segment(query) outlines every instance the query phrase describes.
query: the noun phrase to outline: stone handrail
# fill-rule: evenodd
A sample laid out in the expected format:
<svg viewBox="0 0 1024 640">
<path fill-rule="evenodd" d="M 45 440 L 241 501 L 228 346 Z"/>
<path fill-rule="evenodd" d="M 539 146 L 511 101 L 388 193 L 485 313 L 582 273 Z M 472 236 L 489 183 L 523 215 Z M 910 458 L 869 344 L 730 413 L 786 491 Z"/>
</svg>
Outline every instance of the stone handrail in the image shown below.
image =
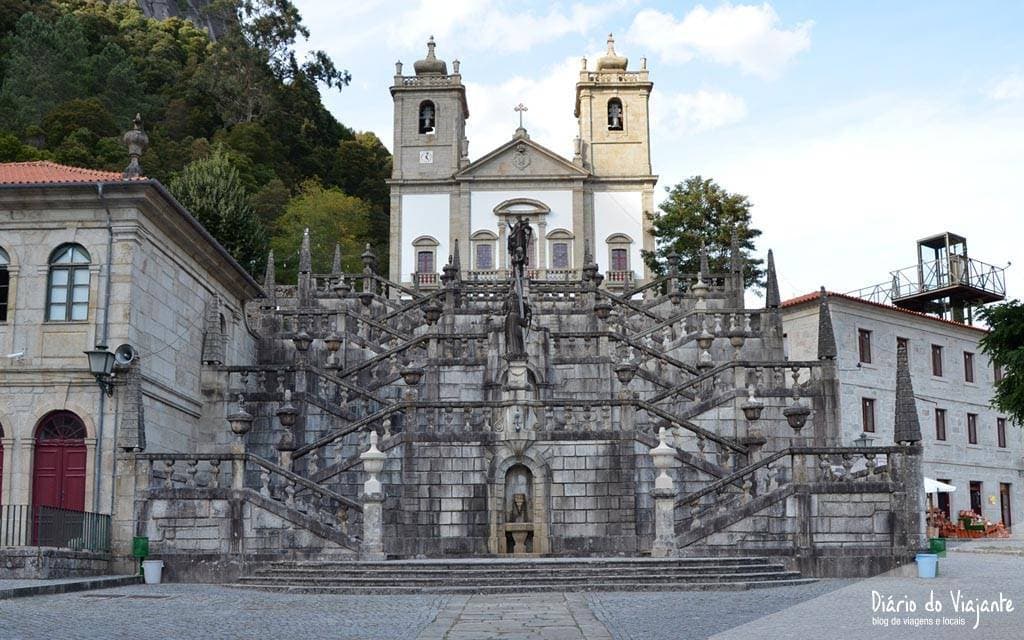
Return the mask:
<svg viewBox="0 0 1024 640">
<path fill-rule="evenodd" d="M 361 514 L 363 509 L 361 504 L 315 483 L 261 457 L 248 453 L 185 454 L 181 453 L 137 453 L 136 460 L 150 463 L 150 482 L 161 481 L 164 489 L 221 489 L 222 463 L 229 462 L 231 466 L 231 489 L 240 490 L 245 488 L 246 464 L 252 464 L 260 474 L 260 486 L 256 491 L 265 498 L 277 501 L 287 507 L 308 514 L 312 513 L 324 525 L 338 528 L 347 535 L 351 523 L 350 512 Z M 184 481 L 176 484 L 175 471 L 178 462 L 186 463 Z M 205 485 L 199 481 L 199 462 L 207 462 Z M 157 475 L 156 463 L 163 463 L 162 478 Z M 296 499 L 296 493 L 301 489 L 310 492 Z"/>
<path fill-rule="evenodd" d="M 774 464 L 780 460 L 789 457 L 791 467 L 797 463 L 792 459 L 796 456 L 817 456 L 824 476 L 824 480 L 844 481 L 853 479 L 855 475 L 849 471 L 854 465 L 853 456 L 864 456 L 868 475 L 885 473 L 884 467 L 878 466 L 874 458 L 880 455 L 907 453 L 911 450 L 907 447 L 895 446 L 877 447 L 871 446 L 855 447 L 789 447 L 765 457 L 760 460 L 714 482 L 695 492 L 679 497 L 676 502 L 677 506 L 694 506 L 704 497 L 739 484 L 743 485 L 745 493 L 754 495 L 758 490 L 755 474 L 760 470 L 771 471 Z M 836 473 L 828 459 L 834 456 L 840 456 L 843 460 L 844 474 Z M 766 480 L 767 484 L 764 489 L 770 490 L 777 477 L 769 476 Z M 828 468 L 821 463 L 824 460 Z"/>
<path fill-rule="evenodd" d="M 652 396 L 648 401 L 652 403 L 657 403 L 678 394 L 686 391 L 714 378 L 731 369 L 769 370 L 774 369 L 813 369 L 822 367 L 821 361 L 774 361 L 756 362 L 741 360 L 732 360 L 716 366 L 694 377 L 671 389 Z"/>
</svg>

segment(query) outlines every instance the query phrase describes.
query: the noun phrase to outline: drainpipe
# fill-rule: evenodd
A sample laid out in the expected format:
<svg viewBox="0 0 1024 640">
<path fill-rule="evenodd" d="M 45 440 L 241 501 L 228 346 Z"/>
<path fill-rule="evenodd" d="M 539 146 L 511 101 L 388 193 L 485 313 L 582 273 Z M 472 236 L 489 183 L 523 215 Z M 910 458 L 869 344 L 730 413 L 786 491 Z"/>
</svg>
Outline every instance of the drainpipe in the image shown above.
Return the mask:
<svg viewBox="0 0 1024 640">
<path fill-rule="evenodd" d="M 101 339 L 96 343 L 108 346 L 109 332 L 109 319 L 112 273 L 112 256 L 113 242 L 112 215 L 103 195 L 103 183 L 96 183 L 97 191 L 99 200 L 106 212 L 108 238 L 107 247 L 107 254 L 106 277 L 104 285 L 103 321 L 101 327 Z M 107 394 L 101 391 L 99 402 L 94 473 L 93 512 L 99 514 L 99 507 L 102 471 L 104 426 Z M 113 483 L 111 483 L 111 493 L 113 493 Z"/>
</svg>

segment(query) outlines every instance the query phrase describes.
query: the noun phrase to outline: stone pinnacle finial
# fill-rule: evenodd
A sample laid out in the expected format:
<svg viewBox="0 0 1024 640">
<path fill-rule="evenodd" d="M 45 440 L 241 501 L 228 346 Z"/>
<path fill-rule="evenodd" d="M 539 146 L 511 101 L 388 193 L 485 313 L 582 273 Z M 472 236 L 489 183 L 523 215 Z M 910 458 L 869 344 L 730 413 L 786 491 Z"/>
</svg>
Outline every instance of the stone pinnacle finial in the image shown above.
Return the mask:
<svg viewBox="0 0 1024 640">
<path fill-rule="evenodd" d="M 614 56 L 615 54 L 614 44 L 615 42 L 613 33 L 609 32 L 607 39 L 607 54 Z"/>
<path fill-rule="evenodd" d="M 433 36 L 431 35 L 427 43 L 427 54 L 425 58 L 417 61 L 413 64 L 416 75 L 447 75 L 447 66 L 444 61 L 437 59 L 435 50 L 436 44 Z"/>
<path fill-rule="evenodd" d="M 455 238 L 454 242 L 453 255 L 453 265 L 458 273 L 461 268 L 461 262 L 459 244 L 459 240 Z"/>
<path fill-rule="evenodd" d="M 710 272 L 706 245 L 702 241 L 700 249 L 699 275 L 701 280 L 706 281 Z"/>
<path fill-rule="evenodd" d="M 766 298 L 766 308 L 771 309 L 779 308 L 781 304 L 773 252 L 770 248 L 767 255 Z"/>
<path fill-rule="evenodd" d="M 125 133 L 123 140 L 127 147 L 130 160 L 128 165 L 122 174 L 125 179 L 134 179 L 143 177 L 141 165 L 139 159 L 148 146 L 149 142 L 148 136 L 143 129 L 141 115 L 137 113 L 134 119 L 132 129 Z"/>
<path fill-rule="evenodd" d="M 818 335 L 818 343 L 817 356 L 819 360 L 834 360 L 837 355 L 837 350 L 835 337 L 831 319 L 827 293 L 824 287 L 821 287 L 820 292 L 819 318 Z"/>
<path fill-rule="evenodd" d="M 305 228 L 300 248 L 299 257 L 299 273 L 308 273 L 312 272 L 311 259 L 310 240 L 309 229 Z"/>
<path fill-rule="evenodd" d="M 331 276 L 337 276 L 341 275 L 341 250 L 340 243 L 336 243 L 335 245 L 333 258 Z"/>
<path fill-rule="evenodd" d="M 265 295 L 269 301 L 275 300 L 276 276 L 274 253 L 272 249 L 268 254 L 265 271 L 264 286 Z"/>
<path fill-rule="evenodd" d="M 907 349 L 906 344 L 900 341 L 897 346 L 894 440 L 898 444 L 919 442 L 921 438 L 921 431 L 909 368 Z"/>
</svg>

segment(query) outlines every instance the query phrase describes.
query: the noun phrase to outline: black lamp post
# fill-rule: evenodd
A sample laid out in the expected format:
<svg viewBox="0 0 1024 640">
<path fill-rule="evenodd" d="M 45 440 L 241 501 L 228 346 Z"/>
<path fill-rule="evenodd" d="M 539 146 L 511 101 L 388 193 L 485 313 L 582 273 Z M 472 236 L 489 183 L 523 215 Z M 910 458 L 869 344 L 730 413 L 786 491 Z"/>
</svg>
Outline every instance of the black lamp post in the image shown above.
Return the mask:
<svg viewBox="0 0 1024 640">
<path fill-rule="evenodd" d="M 90 372 L 94 375 L 98 384 L 103 392 L 110 396 L 113 394 L 113 368 L 115 360 L 115 355 L 107 349 L 107 345 L 97 345 L 93 350 L 88 350 L 84 352 L 88 358 Z"/>
</svg>

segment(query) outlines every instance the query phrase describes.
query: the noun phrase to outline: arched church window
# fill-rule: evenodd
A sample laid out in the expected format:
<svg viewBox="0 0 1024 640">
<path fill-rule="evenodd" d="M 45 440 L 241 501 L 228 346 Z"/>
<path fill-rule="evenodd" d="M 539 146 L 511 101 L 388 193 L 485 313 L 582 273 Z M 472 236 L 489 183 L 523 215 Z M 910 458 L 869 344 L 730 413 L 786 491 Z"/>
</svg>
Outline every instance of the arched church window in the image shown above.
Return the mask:
<svg viewBox="0 0 1024 640">
<path fill-rule="evenodd" d="M 9 285 L 9 279 L 10 277 L 8 269 L 9 265 L 9 255 L 0 247 L 0 322 L 6 322 L 8 309 Z"/>
<path fill-rule="evenodd" d="M 50 321 L 79 321 L 87 319 L 88 313 L 90 274 L 89 267 L 91 259 L 85 248 L 77 244 L 65 244 L 60 246 L 51 254 L 46 319 Z"/>
<path fill-rule="evenodd" d="M 551 269 L 570 269 L 572 266 L 572 248 L 573 234 L 565 229 L 556 229 L 546 235 L 549 243 L 549 265 Z"/>
<path fill-rule="evenodd" d="M 608 129 L 620 131 L 623 130 L 624 115 L 622 103 L 619 98 L 612 98 L 608 101 L 607 110 Z"/>
<path fill-rule="evenodd" d="M 470 238 L 473 249 L 473 269 L 480 271 L 489 271 L 496 269 L 495 258 L 495 251 L 497 240 L 497 235 L 490 231 L 482 230 L 474 233 Z"/>
<path fill-rule="evenodd" d="M 419 134 L 431 134 L 435 132 L 436 124 L 436 110 L 433 102 L 428 100 L 421 103 L 419 109 Z"/>
</svg>

